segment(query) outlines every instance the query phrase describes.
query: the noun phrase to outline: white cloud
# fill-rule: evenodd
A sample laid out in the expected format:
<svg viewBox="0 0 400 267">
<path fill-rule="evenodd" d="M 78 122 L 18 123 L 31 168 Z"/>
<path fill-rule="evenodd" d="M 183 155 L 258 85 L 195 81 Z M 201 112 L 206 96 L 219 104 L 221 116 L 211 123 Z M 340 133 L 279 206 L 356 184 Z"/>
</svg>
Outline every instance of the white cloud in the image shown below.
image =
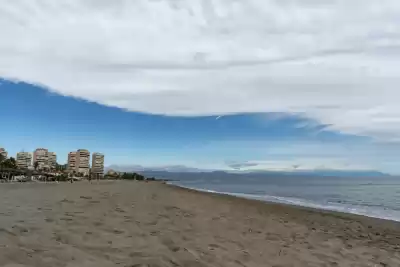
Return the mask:
<svg viewBox="0 0 400 267">
<path fill-rule="evenodd" d="M 56 92 L 130 110 L 169 115 L 218 115 L 243 112 L 298 112 L 340 131 L 376 137 L 385 140 L 400 140 L 400 91 L 397 87 L 400 81 L 400 2 L 396 0 L 250 0 L 244 1 L 222 0 L 162 0 L 158 1 L 144 0 L 57 0 L 0 0 L 0 77 L 25 81 L 46 86 Z"/>
</svg>

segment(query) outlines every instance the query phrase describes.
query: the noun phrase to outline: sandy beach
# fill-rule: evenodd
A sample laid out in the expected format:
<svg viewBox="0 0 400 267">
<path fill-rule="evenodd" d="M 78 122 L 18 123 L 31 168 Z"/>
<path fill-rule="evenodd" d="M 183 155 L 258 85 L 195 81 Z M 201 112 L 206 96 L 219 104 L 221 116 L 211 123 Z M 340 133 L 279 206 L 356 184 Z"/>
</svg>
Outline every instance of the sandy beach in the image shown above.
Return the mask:
<svg viewBox="0 0 400 267">
<path fill-rule="evenodd" d="M 0 266 L 14 267 L 31 266 L 39 267 L 54 266 L 127 266 L 131 267 L 150 266 L 191 266 L 195 267 L 208 266 L 250 267 L 265 266 L 400 266 L 400 224 L 393 222 L 351 215 L 307 209 L 197 192 L 158 183 L 116 181 L 89 184 L 88 182 L 51 184 L 0 184 Z"/>
</svg>

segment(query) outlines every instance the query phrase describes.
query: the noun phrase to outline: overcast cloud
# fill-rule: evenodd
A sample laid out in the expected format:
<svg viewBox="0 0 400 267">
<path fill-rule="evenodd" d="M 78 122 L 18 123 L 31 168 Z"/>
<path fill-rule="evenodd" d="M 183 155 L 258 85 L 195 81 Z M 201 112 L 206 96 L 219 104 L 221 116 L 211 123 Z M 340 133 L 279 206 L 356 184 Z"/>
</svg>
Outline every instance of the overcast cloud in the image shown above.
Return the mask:
<svg viewBox="0 0 400 267">
<path fill-rule="evenodd" d="M 215 0 L 134 0 L 0 0 L 0 77 L 24 81 L 44 86 L 55 92 L 130 110 L 157 114 L 190 116 L 247 112 L 296 112 L 330 126 L 333 130 L 374 137 L 383 140 L 400 140 L 400 2 L 396 0 Z"/>
</svg>

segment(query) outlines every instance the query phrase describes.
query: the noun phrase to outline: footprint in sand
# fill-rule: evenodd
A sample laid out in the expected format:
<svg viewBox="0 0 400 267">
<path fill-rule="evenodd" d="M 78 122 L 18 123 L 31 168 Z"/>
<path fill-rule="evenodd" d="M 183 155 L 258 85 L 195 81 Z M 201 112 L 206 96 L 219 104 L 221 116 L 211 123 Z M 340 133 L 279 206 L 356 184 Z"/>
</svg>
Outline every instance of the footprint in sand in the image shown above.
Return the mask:
<svg viewBox="0 0 400 267">
<path fill-rule="evenodd" d="M 175 242 L 171 239 L 167 238 L 163 238 L 161 241 L 169 250 L 173 252 L 177 252 L 181 250 L 181 248 L 175 244 Z"/>
<path fill-rule="evenodd" d="M 97 227 L 104 225 L 102 222 L 94 222 L 93 225 Z"/>
<path fill-rule="evenodd" d="M 113 232 L 115 234 L 123 234 L 124 232 L 124 231 L 116 229 L 114 229 Z"/>
<path fill-rule="evenodd" d="M 74 201 L 70 200 L 64 198 L 64 199 L 58 202 L 62 203 L 74 203 Z"/>
<path fill-rule="evenodd" d="M 114 211 L 121 213 L 125 213 L 125 209 L 124 211 L 122 208 L 118 207 L 114 209 L 116 210 Z"/>
<path fill-rule="evenodd" d="M 211 249 L 212 251 L 216 249 L 219 249 L 221 247 L 219 245 L 215 244 L 209 244 L 208 246 L 210 251 Z"/>
<path fill-rule="evenodd" d="M 9 236 L 13 236 L 13 237 L 17 236 L 16 234 L 6 229 L 2 228 L 0 228 L 0 235 L 4 234 Z"/>
<path fill-rule="evenodd" d="M 62 221 L 73 221 L 73 219 L 72 218 L 68 218 L 64 217 L 59 219 Z"/>
<path fill-rule="evenodd" d="M 13 231 L 14 232 L 15 232 L 19 234 L 27 233 L 30 231 L 26 228 L 21 226 L 15 225 L 12 227 Z"/>
</svg>

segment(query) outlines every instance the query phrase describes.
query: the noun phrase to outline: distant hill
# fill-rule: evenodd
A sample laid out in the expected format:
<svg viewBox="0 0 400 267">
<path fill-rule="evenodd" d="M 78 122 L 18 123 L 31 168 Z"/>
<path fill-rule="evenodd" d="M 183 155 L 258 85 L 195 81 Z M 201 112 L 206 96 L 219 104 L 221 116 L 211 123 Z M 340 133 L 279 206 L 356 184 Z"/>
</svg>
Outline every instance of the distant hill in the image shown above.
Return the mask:
<svg viewBox="0 0 400 267">
<path fill-rule="evenodd" d="M 352 178 L 363 177 L 386 177 L 391 176 L 384 173 L 372 171 L 338 171 L 334 170 L 330 171 L 325 170 L 323 171 L 313 171 L 283 172 L 273 172 L 269 171 L 257 172 L 226 172 L 222 171 L 202 172 L 177 172 L 155 171 L 147 170 L 147 171 L 140 172 L 147 177 L 153 177 L 162 179 L 175 180 L 181 180 L 187 178 L 195 178 L 199 179 L 203 178 L 212 179 L 224 179 L 245 177 L 252 178 L 285 177 L 289 177 L 293 178 L 298 177 L 346 177 Z"/>
<path fill-rule="evenodd" d="M 153 167 L 144 167 L 140 165 L 111 165 L 107 167 L 106 166 L 106 171 L 110 170 L 110 169 L 121 172 L 149 172 L 153 171 L 160 172 L 175 172 L 173 173 L 180 172 L 186 173 L 189 172 L 202 172 L 206 170 L 201 170 L 201 169 L 186 167 L 188 166 L 178 165 L 165 166 Z"/>
<path fill-rule="evenodd" d="M 341 170 L 316 170 L 312 171 L 298 172 L 301 174 L 313 175 L 320 176 L 341 177 L 387 177 L 392 175 L 389 175 L 389 174 L 377 171 L 363 171 L 351 170 L 347 171 Z"/>
<path fill-rule="evenodd" d="M 144 167 L 140 165 L 131 165 L 127 166 L 119 165 L 112 165 L 105 169 L 108 170 L 110 169 L 122 172 L 135 172 L 140 173 L 147 177 L 154 177 L 162 179 L 179 180 L 187 178 L 215 178 L 246 177 L 253 177 L 257 178 L 268 177 L 347 177 L 351 178 L 362 177 L 387 177 L 391 175 L 384 173 L 378 171 L 340 170 L 330 170 L 326 169 L 322 170 L 312 170 L 282 171 L 254 171 L 250 172 L 234 171 L 229 172 L 227 171 L 221 171 L 203 170 L 179 165 L 160 167 Z"/>
</svg>

